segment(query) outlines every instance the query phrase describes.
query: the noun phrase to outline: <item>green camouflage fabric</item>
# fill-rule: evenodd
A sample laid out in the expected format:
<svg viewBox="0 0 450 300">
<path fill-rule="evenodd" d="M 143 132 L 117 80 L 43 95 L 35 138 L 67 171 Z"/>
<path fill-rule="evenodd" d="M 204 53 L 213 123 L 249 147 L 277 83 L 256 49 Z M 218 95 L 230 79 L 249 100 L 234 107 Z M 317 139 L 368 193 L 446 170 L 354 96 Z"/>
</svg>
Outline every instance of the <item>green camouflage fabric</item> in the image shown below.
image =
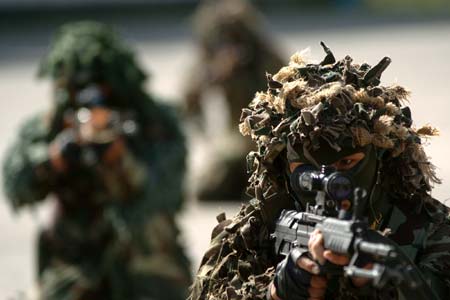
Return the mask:
<svg viewBox="0 0 450 300">
<path fill-rule="evenodd" d="M 288 157 L 294 152 L 313 164 L 320 147 L 331 153 L 339 153 L 343 147 L 359 147 L 371 144 L 377 150 L 379 165 L 379 176 L 372 190 L 374 195 L 367 212 L 373 228 L 385 232 L 389 231 L 389 237 L 418 267 L 435 293 L 443 300 L 450 296 L 450 209 L 430 196 L 432 184 L 439 182 L 421 144 L 421 137 L 437 134 L 436 130 L 428 126 L 414 129 L 409 109 L 401 105 L 409 94 L 404 88 L 397 86 L 387 87 L 379 86 L 381 73 L 391 61 L 387 57 L 374 67 L 367 64 L 354 64 L 349 56 L 337 62 L 332 52 L 322 43 L 327 55 L 320 64 L 308 63 L 300 52 L 294 55 L 289 65 L 282 68 L 275 76 L 268 75 L 268 90 L 264 93 L 257 93 L 249 107 L 243 110 L 240 127 L 242 133 L 251 136 L 258 146 L 258 150 L 250 153 L 247 158 L 249 171 L 253 172 L 249 180 L 248 192 L 254 197 L 234 218 L 227 220 L 220 216 L 218 225 L 213 231 L 211 244 L 202 261 L 191 291 L 190 300 L 205 299 L 266 299 L 267 287 L 273 279 L 275 268 L 279 262 L 275 255 L 270 235 L 273 231 L 276 220 L 282 209 L 298 209 L 303 203 L 295 202 L 289 188 Z M 326 299 L 405 299 L 395 286 L 389 286 L 381 290 L 375 290 L 369 286 L 357 290 L 344 277 L 328 283 Z"/>
<path fill-rule="evenodd" d="M 268 285 L 273 279 L 275 268 L 279 261 L 275 259 L 273 243 L 269 237 L 276 219 L 268 220 L 269 215 L 274 215 L 275 211 L 281 212 L 284 207 L 294 209 L 292 202 L 283 207 L 278 203 L 270 203 L 271 207 L 270 214 L 266 214 L 267 204 L 253 199 L 250 204 L 243 206 L 238 215 L 231 219 L 221 221 L 213 231 L 211 243 L 202 260 L 193 284 L 189 299 L 252 300 L 256 299 L 265 300 Z M 418 214 L 404 209 L 409 207 L 394 207 L 392 216 L 389 221 L 392 231 L 392 239 L 410 256 L 420 269 L 435 292 L 442 299 L 446 299 L 450 292 L 450 267 L 448 260 L 450 253 L 450 222 L 448 208 L 433 200 L 434 205 Z M 329 284 L 326 299 L 405 299 L 400 297 L 388 298 L 387 296 L 392 290 L 384 290 L 378 291 L 368 287 L 364 289 L 355 289 L 345 279 L 333 285 Z M 269 202 L 283 200 L 278 196 L 269 200 Z"/>
<path fill-rule="evenodd" d="M 222 95 L 229 110 L 230 118 L 224 144 L 234 144 L 228 151 L 222 151 L 216 156 L 222 161 L 213 170 L 221 170 L 221 173 L 214 171 L 205 178 L 204 191 L 205 196 L 217 198 L 222 193 L 222 199 L 235 198 L 239 199 L 245 189 L 246 181 L 244 157 L 254 147 L 249 140 L 242 137 L 236 131 L 239 121 L 242 107 L 246 107 L 253 97 L 255 92 L 266 88 L 265 72 L 275 72 L 283 65 L 283 61 L 261 31 L 262 25 L 258 12 L 248 1 L 234 0 L 228 1 L 205 1 L 198 9 L 194 17 L 194 25 L 195 35 L 199 49 L 199 57 L 190 73 L 185 86 L 185 111 L 187 116 L 191 118 L 201 118 L 202 102 L 208 101 L 212 91 L 216 91 Z"/>
<path fill-rule="evenodd" d="M 132 77 L 123 80 L 121 88 L 127 97 L 119 91 L 108 104 L 115 110 L 133 111 L 138 130 L 136 134 L 125 137 L 126 150 L 119 162 L 114 165 L 97 164 L 73 172 L 61 173 L 54 171 L 49 162 L 49 145 L 64 128 L 64 114 L 72 108 L 70 92 L 91 82 L 108 85 L 115 83 L 113 73 L 109 79 L 102 78 L 101 72 L 86 82 L 63 78 L 75 78 L 86 69 L 96 69 L 88 62 L 85 68 L 68 68 L 67 63 L 60 60 L 76 61 L 86 48 L 71 48 L 72 43 L 84 45 L 84 37 L 91 42 L 107 40 L 103 47 L 95 47 L 86 55 L 92 55 L 98 63 L 98 57 L 128 57 L 123 69 L 138 70 L 137 66 L 128 64 L 133 62 L 131 51 L 120 48 L 114 34 L 107 26 L 89 21 L 64 26 L 53 47 L 53 51 L 65 49 L 68 57 L 51 52 L 47 70 L 61 69 L 51 73 L 55 82 L 55 106 L 52 111 L 35 115 L 22 125 L 16 141 L 7 151 L 3 165 L 4 190 L 15 212 L 34 206 L 48 198 L 56 203 L 50 227 L 41 231 L 38 240 L 37 250 L 40 299 L 47 300 L 126 299 L 185 299 L 191 281 L 189 260 L 179 242 L 179 230 L 174 217 L 183 204 L 183 182 L 186 152 L 185 141 L 173 109 L 156 101 L 145 93 L 140 85 L 133 81 L 144 76 L 133 76 L 134 72 L 120 75 Z M 96 65 L 99 70 L 119 72 L 122 67 L 113 68 L 109 65 L 116 61 L 104 61 Z M 70 39 L 71 35 L 76 35 L 76 40 Z"/>
<path fill-rule="evenodd" d="M 41 60 L 38 76 L 52 78 L 60 85 L 68 87 L 81 87 L 89 83 L 96 82 L 107 83 L 115 97 L 112 102 L 113 105 L 128 105 L 136 100 L 140 103 L 140 99 L 135 99 L 129 96 L 142 90 L 142 85 L 147 77 L 145 73 L 139 66 L 133 53 L 121 40 L 108 25 L 89 21 L 83 21 L 64 25 L 58 30 L 50 47 L 49 53 Z"/>
</svg>

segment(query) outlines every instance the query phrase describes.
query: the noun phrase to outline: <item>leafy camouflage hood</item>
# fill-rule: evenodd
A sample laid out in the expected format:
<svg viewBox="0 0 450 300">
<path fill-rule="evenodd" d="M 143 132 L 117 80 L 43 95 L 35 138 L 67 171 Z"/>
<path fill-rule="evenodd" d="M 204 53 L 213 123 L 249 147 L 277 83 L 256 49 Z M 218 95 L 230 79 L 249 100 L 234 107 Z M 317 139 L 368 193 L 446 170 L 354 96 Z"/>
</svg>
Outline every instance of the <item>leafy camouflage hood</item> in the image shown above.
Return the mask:
<svg viewBox="0 0 450 300">
<path fill-rule="evenodd" d="M 222 46 L 231 43 L 255 44 L 259 42 L 261 34 L 260 29 L 262 21 L 258 11 L 248 1 L 238 0 L 216 0 L 212 1 L 204 1 L 199 7 L 193 18 L 193 24 L 196 37 L 201 43 L 204 48 L 210 51 L 215 51 Z"/>
<path fill-rule="evenodd" d="M 142 69 L 136 64 L 134 54 L 122 43 L 118 37 L 110 27 L 101 23 L 86 21 L 65 24 L 56 35 L 53 42 L 49 53 L 45 56 L 40 65 L 39 76 L 46 77 L 50 77 L 62 86 L 79 88 L 85 86 L 90 83 L 103 83 L 109 86 L 114 94 L 120 97 L 126 98 L 126 96 L 141 91 L 143 83 L 146 79 L 146 75 Z"/>
<path fill-rule="evenodd" d="M 381 74 L 391 62 L 386 56 L 374 68 L 367 64 L 354 64 L 350 55 L 336 62 L 333 53 L 322 43 L 327 55 L 320 64 L 308 63 L 300 52 L 292 56 L 289 65 L 284 67 L 275 75 L 268 74 L 268 91 L 257 93 L 248 108 L 243 109 L 240 126 L 240 130 L 243 135 L 250 135 L 257 145 L 258 150 L 247 155 L 248 167 L 251 174 L 249 192 L 258 198 L 267 198 L 287 188 L 283 175 L 289 150 L 296 149 L 300 155 L 311 161 L 314 153 L 324 146 L 338 153 L 345 149 L 373 145 L 383 166 L 383 176 L 392 180 L 389 189 L 402 197 L 410 198 L 413 194 L 425 195 L 429 193 L 432 183 L 440 183 L 434 172 L 434 166 L 429 162 L 421 143 L 421 137 L 437 135 L 437 130 L 429 126 L 414 129 L 409 108 L 403 105 L 410 93 L 401 86 L 379 86 Z"/>
</svg>

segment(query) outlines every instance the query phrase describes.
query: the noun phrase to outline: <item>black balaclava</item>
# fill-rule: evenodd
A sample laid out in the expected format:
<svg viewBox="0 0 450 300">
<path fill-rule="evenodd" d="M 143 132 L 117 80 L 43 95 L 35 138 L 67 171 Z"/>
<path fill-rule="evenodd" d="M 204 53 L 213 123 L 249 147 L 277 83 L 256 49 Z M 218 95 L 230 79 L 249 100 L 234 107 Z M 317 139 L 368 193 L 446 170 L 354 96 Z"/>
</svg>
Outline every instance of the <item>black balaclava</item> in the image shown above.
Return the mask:
<svg viewBox="0 0 450 300">
<path fill-rule="evenodd" d="M 359 147 L 344 147 L 338 152 L 330 147 L 325 143 L 321 143 L 321 147 L 317 151 L 313 151 L 306 155 L 311 159 L 306 158 L 302 147 L 294 146 L 293 148 L 288 142 L 287 153 L 289 163 L 296 162 L 302 162 L 303 164 L 297 167 L 290 175 L 290 184 L 291 188 L 294 192 L 296 200 L 300 202 L 301 206 L 305 207 L 307 203 L 314 203 L 316 193 L 303 191 L 299 186 L 298 179 L 301 173 L 312 170 L 319 170 L 321 165 L 330 165 L 345 157 L 354 153 L 362 152 L 366 155 L 359 163 L 349 170 L 341 172 L 352 178 L 355 187 L 359 187 L 365 189 L 369 198 L 374 188 L 377 177 L 378 163 L 376 151 L 373 146 Z"/>
</svg>

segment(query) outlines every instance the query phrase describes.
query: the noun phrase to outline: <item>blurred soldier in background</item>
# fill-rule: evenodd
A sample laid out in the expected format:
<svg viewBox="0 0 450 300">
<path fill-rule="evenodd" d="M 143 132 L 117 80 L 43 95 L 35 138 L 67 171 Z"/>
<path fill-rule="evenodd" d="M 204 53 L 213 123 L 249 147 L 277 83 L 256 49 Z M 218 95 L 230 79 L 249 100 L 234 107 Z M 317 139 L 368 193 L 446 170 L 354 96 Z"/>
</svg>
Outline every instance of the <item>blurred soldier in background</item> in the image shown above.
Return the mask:
<svg viewBox="0 0 450 300">
<path fill-rule="evenodd" d="M 218 159 L 205 176 L 199 189 L 199 198 L 211 200 L 237 200 L 241 198 L 247 182 L 245 157 L 253 145 L 239 135 L 237 129 L 241 112 L 241 108 L 246 106 L 254 96 L 255 92 L 266 88 L 265 72 L 276 72 L 282 65 L 282 61 L 260 31 L 261 23 L 259 14 L 248 2 L 240 0 L 229 0 L 227 1 L 205 1 L 199 8 L 194 17 L 194 28 L 200 51 L 198 61 L 190 74 L 185 93 L 185 112 L 190 117 L 198 117 L 202 110 L 202 101 L 212 100 L 207 96 L 208 91 L 215 89 L 222 94 L 228 108 L 230 116 L 227 131 L 222 136 L 213 156 Z"/>
<path fill-rule="evenodd" d="M 41 202 L 48 196 L 55 200 L 55 208 L 49 228 L 40 232 L 38 240 L 38 277 L 41 299 L 84 299 L 185 299 L 190 280 L 189 262 L 177 241 L 178 230 L 173 217 L 183 204 L 182 183 L 185 170 L 185 142 L 171 109 L 158 103 L 144 92 L 145 73 L 135 62 L 133 54 L 106 25 L 90 22 L 80 22 L 63 26 L 55 38 L 49 53 L 42 61 L 40 75 L 52 78 L 54 87 L 54 101 L 52 110 L 35 116 L 24 124 L 14 145 L 9 149 L 4 162 L 4 187 L 12 206 L 16 211 Z"/>
</svg>

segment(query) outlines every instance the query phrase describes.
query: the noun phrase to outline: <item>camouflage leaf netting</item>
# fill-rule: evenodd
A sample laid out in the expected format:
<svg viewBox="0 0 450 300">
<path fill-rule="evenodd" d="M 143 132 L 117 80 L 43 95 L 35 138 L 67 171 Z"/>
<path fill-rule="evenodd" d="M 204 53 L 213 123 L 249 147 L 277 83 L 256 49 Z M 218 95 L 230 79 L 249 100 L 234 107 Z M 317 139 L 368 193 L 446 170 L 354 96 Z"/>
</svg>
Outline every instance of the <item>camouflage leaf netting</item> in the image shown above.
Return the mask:
<svg viewBox="0 0 450 300">
<path fill-rule="evenodd" d="M 39 73 L 40 76 L 47 76 L 58 81 L 59 84 L 66 86 L 82 87 L 86 84 L 94 82 L 99 83 L 105 83 L 113 89 L 114 94 L 121 95 L 125 97 L 136 92 L 141 90 L 142 85 L 146 78 L 146 74 L 136 63 L 134 55 L 120 40 L 113 30 L 108 26 L 100 23 L 88 21 L 69 23 L 63 26 L 56 35 L 48 54 L 41 62 Z"/>
<path fill-rule="evenodd" d="M 415 193 L 428 194 L 433 183 L 441 183 L 435 173 L 433 165 L 429 162 L 421 143 L 423 137 L 437 135 L 439 131 L 427 125 L 421 128 L 414 128 L 409 108 L 403 104 L 408 100 L 409 92 L 399 85 L 379 86 L 381 75 L 391 61 L 388 57 L 383 58 L 376 66 L 372 67 L 366 63 L 356 64 L 349 55 L 343 59 L 336 61 L 332 52 L 322 43 L 326 56 L 320 64 L 308 63 L 300 52 L 292 56 L 289 65 L 284 67 L 275 75 L 267 74 L 268 86 L 267 92 L 258 92 L 248 108 L 243 109 L 239 130 L 244 135 L 250 135 L 257 145 L 259 150 L 248 154 L 248 166 L 251 173 L 249 193 L 257 197 L 268 197 L 282 186 L 272 175 L 275 161 L 286 152 L 287 143 L 301 148 L 305 156 L 318 149 L 321 142 L 338 152 L 344 147 L 361 147 L 373 144 L 386 169 L 385 175 L 391 178 L 393 191 L 407 198 Z"/>
</svg>

